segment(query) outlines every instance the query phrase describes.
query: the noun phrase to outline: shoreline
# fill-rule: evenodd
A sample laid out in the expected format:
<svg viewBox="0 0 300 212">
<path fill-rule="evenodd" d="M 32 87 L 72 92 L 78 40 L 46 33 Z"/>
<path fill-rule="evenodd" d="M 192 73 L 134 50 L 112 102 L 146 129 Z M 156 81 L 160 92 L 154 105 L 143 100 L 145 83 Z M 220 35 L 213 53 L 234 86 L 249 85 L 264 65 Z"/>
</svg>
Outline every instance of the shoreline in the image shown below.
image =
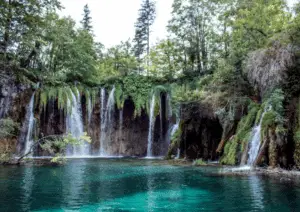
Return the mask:
<svg viewBox="0 0 300 212">
<path fill-rule="evenodd" d="M 217 175 L 230 176 L 247 176 L 256 175 L 276 177 L 280 177 L 286 180 L 293 180 L 295 179 L 300 181 L 300 170 L 288 170 L 280 168 L 267 168 L 257 167 L 253 168 L 247 167 L 242 167 L 230 166 L 222 165 L 218 163 L 208 163 L 205 165 L 193 165 L 193 161 L 181 159 L 171 160 L 157 159 L 159 158 L 153 159 L 142 158 L 132 157 L 110 157 L 106 158 L 102 157 L 90 157 L 88 158 L 66 158 L 67 160 L 86 159 L 94 159 L 111 160 L 118 159 L 123 160 L 121 159 L 128 160 L 146 160 L 153 161 L 153 165 L 161 165 L 184 166 L 189 166 L 193 167 L 198 168 L 212 167 L 219 168 Z M 54 166 L 59 165 L 50 162 L 51 157 L 46 157 L 42 158 L 30 158 L 17 164 L 15 160 L 0 164 L 0 166 L 24 166 L 28 165 L 41 166 Z M 63 166 L 65 164 L 59 164 Z"/>
</svg>

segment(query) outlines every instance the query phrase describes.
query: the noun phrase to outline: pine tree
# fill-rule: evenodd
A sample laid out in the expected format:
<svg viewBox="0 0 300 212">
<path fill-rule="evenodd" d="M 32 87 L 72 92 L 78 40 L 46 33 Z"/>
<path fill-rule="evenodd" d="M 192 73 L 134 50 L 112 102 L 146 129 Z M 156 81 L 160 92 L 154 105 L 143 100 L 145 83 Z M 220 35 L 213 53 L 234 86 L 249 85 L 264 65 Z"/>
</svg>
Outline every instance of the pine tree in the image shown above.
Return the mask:
<svg viewBox="0 0 300 212">
<path fill-rule="evenodd" d="M 139 16 L 136 23 L 135 24 L 135 37 L 134 39 L 135 45 L 134 47 L 135 55 L 138 59 L 139 63 L 141 59 L 141 57 L 146 50 L 147 56 L 149 56 L 150 50 L 150 28 L 153 24 L 156 16 L 155 5 L 154 1 L 148 0 L 144 0 L 142 4 L 141 8 L 139 11 Z"/>
<path fill-rule="evenodd" d="M 84 11 L 83 18 L 81 22 L 83 29 L 89 31 L 87 32 L 92 33 L 92 26 L 91 22 L 92 18 L 91 19 L 90 13 L 91 13 L 89 8 L 87 4 L 84 7 Z"/>
</svg>

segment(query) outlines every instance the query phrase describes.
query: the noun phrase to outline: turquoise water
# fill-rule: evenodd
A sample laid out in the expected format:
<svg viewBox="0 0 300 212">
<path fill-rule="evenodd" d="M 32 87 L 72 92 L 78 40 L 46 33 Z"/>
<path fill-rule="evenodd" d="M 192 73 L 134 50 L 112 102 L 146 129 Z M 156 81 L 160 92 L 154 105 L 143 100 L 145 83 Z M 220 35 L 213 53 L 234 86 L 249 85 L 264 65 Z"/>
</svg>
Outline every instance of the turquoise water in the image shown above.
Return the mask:
<svg viewBox="0 0 300 212">
<path fill-rule="evenodd" d="M 65 166 L 57 167 L 46 166 L 40 167 L 0 167 L 0 211 L 130 211 L 300 211 L 300 187 L 295 183 L 282 181 L 275 179 L 257 176 L 240 177 L 236 176 L 221 176 L 216 174 L 218 170 L 214 168 L 204 168 L 186 167 L 166 165 L 162 162 L 142 160 L 106 159 L 75 159 L 68 162 Z"/>
</svg>

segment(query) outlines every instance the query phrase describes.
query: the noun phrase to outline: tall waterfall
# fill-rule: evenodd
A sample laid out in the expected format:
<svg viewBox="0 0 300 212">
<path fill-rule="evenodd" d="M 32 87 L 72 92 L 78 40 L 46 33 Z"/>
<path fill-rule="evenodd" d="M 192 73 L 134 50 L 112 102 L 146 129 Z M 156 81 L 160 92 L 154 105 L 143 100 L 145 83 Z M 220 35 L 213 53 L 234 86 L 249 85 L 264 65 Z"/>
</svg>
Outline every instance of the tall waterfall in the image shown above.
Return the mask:
<svg viewBox="0 0 300 212">
<path fill-rule="evenodd" d="M 33 134 L 35 121 L 34 114 L 34 102 L 35 92 L 34 92 L 31 98 L 28 107 L 27 105 L 25 121 L 22 129 L 27 128 L 25 140 L 25 152 L 23 153 L 27 154 L 31 151 L 31 147 L 32 147 L 34 141 L 33 140 Z"/>
<path fill-rule="evenodd" d="M 154 117 L 155 98 L 155 95 L 153 94 L 150 105 L 150 109 L 149 122 L 148 139 L 147 152 L 147 157 L 153 157 L 153 140 L 154 126 L 155 122 Z"/>
<path fill-rule="evenodd" d="M 101 132 L 100 137 L 100 154 L 101 156 L 104 152 L 103 136 L 105 128 L 104 124 L 105 120 L 105 97 L 106 99 L 105 91 L 106 93 L 105 88 L 101 88 L 100 97 L 101 104 L 100 119 L 100 134 Z"/>
<path fill-rule="evenodd" d="M 265 114 L 269 109 L 270 111 L 270 107 L 266 107 L 266 108 L 261 116 L 260 121 L 258 125 L 254 127 L 252 134 L 251 141 L 250 139 L 250 144 L 249 148 L 247 165 L 252 166 L 253 166 L 256 159 L 257 158 L 260 146 L 261 138 L 261 126 L 263 118 Z"/>
<path fill-rule="evenodd" d="M 106 107 L 106 111 L 100 111 L 104 113 L 100 117 L 104 119 L 101 120 L 101 127 L 100 146 L 100 156 L 107 156 L 107 150 L 108 144 L 109 144 L 111 139 L 110 137 L 113 126 L 113 118 L 115 106 L 115 100 L 114 95 L 115 91 L 115 87 L 114 86 L 109 95 Z"/>
<path fill-rule="evenodd" d="M 82 118 L 82 111 L 81 104 L 80 95 L 78 90 L 76 90 L 77 96 L 72 92 L 71 91 L 72 97 L 72 109 L 71 114 L 67 115 L 66 121 L 67 133 L 70 133 L 73 137 L 78 139 L 84 134 L 84 130 Z M 67 156 L 78 157 L 89 156 L 90 154 L 90 145 L 85 142 L 77 146 L 70 147 L 67 151 Z M 70 104 L 70 101 L 68 101 L 68 104 Z"/>
</svg>

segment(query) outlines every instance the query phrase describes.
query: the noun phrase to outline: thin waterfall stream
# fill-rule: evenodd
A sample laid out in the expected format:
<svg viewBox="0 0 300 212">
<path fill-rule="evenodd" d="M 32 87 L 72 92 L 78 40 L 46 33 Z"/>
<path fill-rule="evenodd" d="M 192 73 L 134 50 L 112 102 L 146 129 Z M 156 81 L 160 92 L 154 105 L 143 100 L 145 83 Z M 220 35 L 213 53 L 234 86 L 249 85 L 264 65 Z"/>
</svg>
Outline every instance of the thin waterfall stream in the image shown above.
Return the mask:
<svg viewBox="0 0 300 212">
<path fill-rule="evenodd" d="M 176 124 L 172 126 L 170 134 L 170 140 L 173 136 L 177 131 L 179 129 L 180 119 L 177 119 Z M 177 153 L 175 159 L 179 159 L 180 155 L 180 149 L 178 146 Z"/>
<path fill-rule="evenodd" d="M 23 127 L 24 128 L 22 129 L 27 128 L 25 140 L 24 154 L 28 154 L 30 152 L 34 141 L 33 140 L 33 134 L 35 121 L 34 114 L 34 106 L 35 92 L 34 92 L 31 97 L 29 104 L 27 107 L 26 113 L 25 120 Z"/>
<path fill-rule="evenodd" d="M 92 114 L 93 110 L 92 100 L 90 96 L 87 100 L 87 105 L 88 103 L 87 107 L 88 121 L 88 125 L 90 125 L 91 121 Z"/>
<path fill-rule="evenodd" d="M 111 136 L 110 135 L 112 131 L 113 125 L 113 118 L 115 106 L 115 100 L 114 95 L 115 91 L 115 87 L 114 86 L 109 95 L 106 107 L 106 111 L 103 110 L 100 111 L 104 113 L 102 114 L 101 115 L 101 123 L 101 127 L 100 146 L 100 155 L 101 157 L 106 156 L 108 156 L 108 154 L 107 150 L 109 146 L 107 145 L 109 144 L 111 140 Z M 104 104 L 103 106 L 102 110 L 104 107 Z M 101 99 L 103 98 L 102 96 Z M 101 104 L 102 106 L 102 101 Z"/>
<path fill-rule="evenodd" d="M 101 103 L 100 101 L 101 106 L 100 111 L 101 109 L 100 114 L 100 142 L 99 140 L 100 144 L 100 148 L 99 151 L 100 151 L 99 153 L 100 155 L 103 154 L 104 150 L 103 148 L 104 144 L 103 143 L 103 139 L 102 137 L 104 133 L 105 128 L 104 128 L 105 112 L 105 97 L 106 99 L 105 91 L 106 93 L 105 88 L 101 88 L 100 97 L 100 99 Z"/>
<path fill-rule="evenodd" d="M 249 148 L 247 165 L 249 166 L 253 166 L 258 155 L 259 150 L 260 146 L 261 138 L 261 129 L 262 121 L 266 112 L 270 110 L 270 107 L 266 107 L 266 108 L 260 118 L 259 124 L 253 128 L 252 136 L 250 141 L 249 144 Z"/>
<path fill-rule="evenodd" d="M 148 139 L 147 150 L 147 157 L 149 158 L 153 157 L 153 140 L 154 126 L 155 122 L 154 117 L 155 98 L 155 95 L 153 94 L 150 105 L 150 109 L 149 122 Z"/>
</svg>

